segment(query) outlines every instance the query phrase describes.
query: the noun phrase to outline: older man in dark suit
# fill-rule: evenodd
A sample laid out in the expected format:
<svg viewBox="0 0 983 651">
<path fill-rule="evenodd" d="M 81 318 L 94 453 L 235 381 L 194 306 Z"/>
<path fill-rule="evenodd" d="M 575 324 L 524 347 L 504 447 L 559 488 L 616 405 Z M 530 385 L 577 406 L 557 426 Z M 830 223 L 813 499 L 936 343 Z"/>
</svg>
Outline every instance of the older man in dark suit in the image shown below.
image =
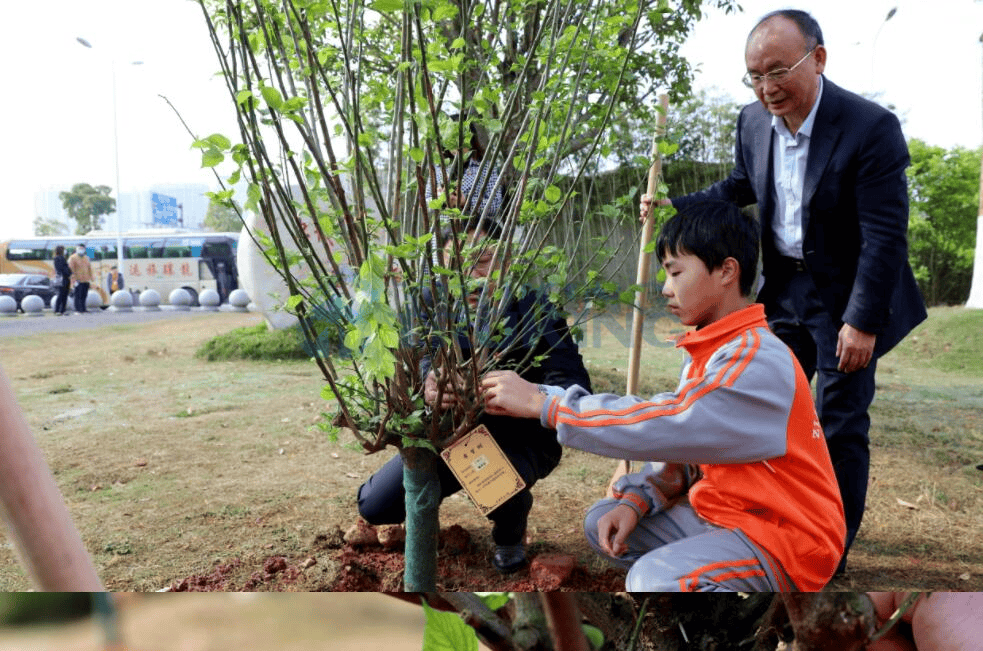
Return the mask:
<svg viewBox="0 0 983 651">
<path fill-rule="evenodd" d="M 741 206 L 757 203 L 762 233 L 763 283 L 757 299 L 765 305 L 770 327 L 791 347 L 810 379 L 816 374 L 817 406 L 844 501 L 848 550 L 860 525 L 864 509 L 869 471 L 869 406 L 873 398 L 876 361 L 927 316 L 907 256 L 908 197 L 905 170 L 911 160 L 897 118 L 883 107 L 838 87 L 823 76 L 827 56 L 820 27 L 807 12 L 782 9 L 763 17 L 750 33 L 746 47 L 747 83 L 760 101 L 743 108 L 738 121 L 734 169 L 728 178 L 705 190 L 671 200 L 676 208 L 707 199 L 729 200 Z M 845 553 L 839 569 L 847 564 Z"/>
</svg>

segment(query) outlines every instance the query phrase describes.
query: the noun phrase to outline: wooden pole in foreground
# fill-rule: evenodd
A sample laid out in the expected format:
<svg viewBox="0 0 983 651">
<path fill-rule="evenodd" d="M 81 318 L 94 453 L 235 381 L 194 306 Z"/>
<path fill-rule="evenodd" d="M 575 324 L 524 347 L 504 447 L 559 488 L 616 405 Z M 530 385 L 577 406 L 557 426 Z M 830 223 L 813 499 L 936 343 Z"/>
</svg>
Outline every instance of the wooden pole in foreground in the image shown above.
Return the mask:
<svg viewBox="0 0 983 651">
<path fill-rule="evenodd" d="M 46 462 L 19 407 L 13 390 L 5 373 L 0 367 L 0 511 L 21 562 L 37 589 L 45 591 L 104 591 L 103 587 Z"/>
<path fill-rule="evenodd" d="M 647 289 L 651 255 L 645 251 L 652 239 L 654 230 L 654 219 L 651 215 L 642 225 L 636 280 L 639 289 L 636 293 L 633 311 L 632 336 L 628 365 L 626 394 L 635 395 L 637 391 L 644 320 L 647 300 Z M 658 147 L 659 142 L 665 133 L 666 117 L 668 109 L 668 95 L 660 94 L 659 101 L 661 108 L 652 144 L 652 162 L 649 170 L 646 194 L 654 198 L 662 168 L 662 162 Z M 608 486 L 607 496 L 613 496 L 613 483 L 623 475 L 631 472 L 631 460 L 621 460 Z"/>
</svg>

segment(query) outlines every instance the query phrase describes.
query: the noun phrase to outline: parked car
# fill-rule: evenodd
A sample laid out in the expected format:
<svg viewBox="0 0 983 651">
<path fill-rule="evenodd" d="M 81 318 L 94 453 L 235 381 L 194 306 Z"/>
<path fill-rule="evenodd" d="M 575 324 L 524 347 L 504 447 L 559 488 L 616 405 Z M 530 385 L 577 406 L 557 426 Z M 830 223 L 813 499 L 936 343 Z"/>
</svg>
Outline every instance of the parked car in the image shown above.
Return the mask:
<svg viewBox="0 0 983 651">
<path fill-rule="evenodd" d="M 57 289 L 53 286 L 50 278 L 41 274 L 16 273 L 0 274 L 0 296 L 5 295 L 13 297 L 17 304 L 17 308 L 21 310 L 21 302 L 23 298 L 32 294 L 40 296 L 43 300 L 46 307 L 50 307 L 52 299 L 57 295 Z"/>
</svg>

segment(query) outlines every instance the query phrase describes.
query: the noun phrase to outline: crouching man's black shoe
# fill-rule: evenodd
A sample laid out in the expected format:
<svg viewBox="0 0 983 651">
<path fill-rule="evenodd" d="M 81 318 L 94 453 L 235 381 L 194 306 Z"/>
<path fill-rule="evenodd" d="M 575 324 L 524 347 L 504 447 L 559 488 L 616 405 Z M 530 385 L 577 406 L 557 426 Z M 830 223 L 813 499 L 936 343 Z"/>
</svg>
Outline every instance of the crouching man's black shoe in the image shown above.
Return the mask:
<svg viewBox="0 0 983 651">
<path fill-rule="evenodd" d="M 520 543 L 516 545 L 500 545 L 496 546 L 492 561 L 494 566 L 500 573 L 505 574 L 513 573 L 523 568 L 527 563 L 525 545 Z"/>
</svg>

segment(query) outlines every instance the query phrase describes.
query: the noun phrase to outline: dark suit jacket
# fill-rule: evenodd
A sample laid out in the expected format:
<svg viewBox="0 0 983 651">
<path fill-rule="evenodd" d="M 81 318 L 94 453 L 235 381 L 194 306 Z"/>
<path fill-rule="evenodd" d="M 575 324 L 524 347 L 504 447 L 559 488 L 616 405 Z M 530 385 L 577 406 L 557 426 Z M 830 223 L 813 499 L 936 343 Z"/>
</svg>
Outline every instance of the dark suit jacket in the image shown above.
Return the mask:
<svg viewBox="0 0 983 651">
<path fill-rule="evenodd" d="M 812 132 L 803 192 L 804 260 L 826 307 L 838 326 L 844 322 L 877 336 L 875 355 L 885 354 L 927 315 L 908 260 L 907 249 L 908 197 L 905 170 L 911 160 L 897 117 L 875 103 L 840 88 L 824 77 L 823 91 Z M 743 108 L 738 121 L 734 169 L 728 178 L 703 191 L 671 199 L 677 210 L 700 200 L 725 200 L 744 206 L 757 203 L 760 218 L 764 284 L 757 298 L 767 309 L 783 291 L 786 277 L 774 272 L 778 255 L 770 223 L 776 213 L 772 165 L 772 117 L 758 101 Z"/>
<path fill-rule="evenodd" d="M 500 328 L 495 331 L 502 337 L 496 347 L 500 352 L 495 368 L 516 370 L 523 379 L 533 383 L 568 388 L 576 384 L 592 392 L 591 382 L 577 344 L 569 331 L 565 317 L 535 290 L 529 290 L 523 296 L 515 298 L 502 315 Z M 553 430 L 542 427 L 538 419 L 531 419 L 483 414 L 478 422 L 485 425 L 508 456 L 520 455 L 533 467 L 537 477 L 545 477 L 559 461 L 562 449 Z M 420 375 L 423 380 L 430 371 L 437 347 L 444 345 L 438 338 L 424 342 L 424 353 L 420 363 Z M 471 343 L 463 331 L 457 339 L 465 359 L 472 355 Z M 429 291 L 424 291 L 424 301 L 433 304 Z"/>
</svg>

